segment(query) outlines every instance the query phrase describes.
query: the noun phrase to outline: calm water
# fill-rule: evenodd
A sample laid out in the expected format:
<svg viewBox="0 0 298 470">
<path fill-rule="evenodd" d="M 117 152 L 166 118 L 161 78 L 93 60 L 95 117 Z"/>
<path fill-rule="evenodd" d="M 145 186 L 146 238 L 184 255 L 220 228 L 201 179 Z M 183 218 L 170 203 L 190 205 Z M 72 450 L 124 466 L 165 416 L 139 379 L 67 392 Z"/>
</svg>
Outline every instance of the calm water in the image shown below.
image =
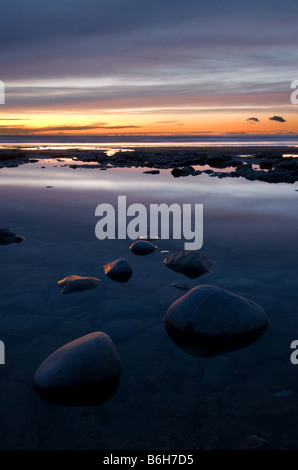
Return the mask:
<svg viewBox="0 0 298 470">
<path fill-rule="evenodd" d="M 109 169 L 105 171 L 90 169 L 71 169 L 62 162 L 45 161 L 16 168 L 5 168 L 0 170 L 0 203 L 1 227 L 7 227 L 26 238 L 23 243 L 1 246 L 0 269 L 0 338 L 6 346 L 6 364 L 0 367 L 0 447 L 6 449 L 215 449 L 268 447 L 275 448 L 298 448 L 298 367 L 290 363 L 291 341 L 298 339 L 297 280 L 298 185 L 252 182 L 242 179 L 218 179 L 203 175 L 176 179 L 165 169 L 158 175 L 143 174 L 141 169 Z M 227 371 L 221 363 L 213 369 L 220 390 L 213 391 L 204 381 L 204 372 L 212 360 L 192 357 L 179 350 L 166 335 L 163 318 L 169 305 L 184 293 L 171 285 L 175 281 L 186 283 L 190 288 L 200 284 L 213 284 L 256 301 L 264 308 L 270 320 L 270 327 L 261 339 L 249 347 L 229 354 L 231 368 Z M 183 240 L 158 240 L 158 250 L 146 257 L 138 257 L 129 252 L 130 240 L 98 240 L 95 236 L 95 209 L 98 204 L 108 202 L 116 205 L 118 195 L 126 195 L 128 204 L 139 202 L 149 208 L 150 203 L 179 203 L 204 204 L 204 239 L 202 252 L 216 262 L 213 270 L 194 281 L 165 268 L 161 261 L 171 252 L 183 250 Z M 51 404 L 42 400 L 31 388 L 32 375 L 42 360 L 63 344 L 92 331 L 103 331 L 110 335 L 120 355 L 122 366 L 120 385 L 114 396 L 101 406 L 75 407 Z M 98 289 L 62 296 L 56 282 L 70 274 L 97 276 L 103 281 Z M 135 270 L 127 284 L 116 283 L 104 276 L 102 265 L 121 257 L 127 258 Z"/>
</svg>

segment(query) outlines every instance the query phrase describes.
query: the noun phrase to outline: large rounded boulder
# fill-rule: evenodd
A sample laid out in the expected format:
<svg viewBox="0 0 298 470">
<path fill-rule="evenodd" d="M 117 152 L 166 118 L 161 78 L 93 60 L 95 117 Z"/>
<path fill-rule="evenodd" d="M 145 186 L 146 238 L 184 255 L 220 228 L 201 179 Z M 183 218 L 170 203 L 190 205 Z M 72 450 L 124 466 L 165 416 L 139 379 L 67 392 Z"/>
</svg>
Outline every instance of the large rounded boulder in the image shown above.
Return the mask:
<svg viewBox="0 0 298 470">
<path fill-rule="evenodd" d="M 211 357 L 248 346 L 262 336 L 269 324 L 266 314 L 261 307 L 252 301 L 212 285 L 199 285 L 191 290 L 172 304 L 168 309 L 165 316 L 165 323 L 168 334 L 178 347 L 190 354 L 202 357 Z"/>
<path fill-rule="evenodd" d="M 40 395 L 44 399 L 55 403 L 59 403 L 69 405 L 76 405 L 99 404 L 111 397 L 116 390 L 119 382 L 119 378 L 121 370 L 121 363 L 116 349 L 110 337 L 106 334 L 102 332 L 94 332 L 78 338 L 64 345 L 55 351 L 42 362 L 36 371 L 33 378 L 33 387 Z"/>
</svg>

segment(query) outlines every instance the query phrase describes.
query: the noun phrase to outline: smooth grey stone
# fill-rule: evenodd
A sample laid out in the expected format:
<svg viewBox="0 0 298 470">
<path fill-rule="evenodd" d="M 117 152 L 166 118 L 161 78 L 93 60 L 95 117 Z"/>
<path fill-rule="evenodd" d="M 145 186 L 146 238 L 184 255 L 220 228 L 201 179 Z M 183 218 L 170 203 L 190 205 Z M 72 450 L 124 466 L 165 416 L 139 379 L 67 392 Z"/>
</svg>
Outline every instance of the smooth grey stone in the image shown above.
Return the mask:
<svg viewBox="0 0 298 470">
<path fill-rule="evenodd" d="M 94 277 L 84 277 L 75 275 L 71 275 L 57 282 L 62 294 L 68 294 L 84 290 L 92 289 L 98 287 L 101 281 Z"/>
<path fill-rule="evenodd" d="M 131 266 L 127 260 L 123 258 L 121 258 L 103 266 L 105 274 L 111 279 L 118 282 L 126 282 L 131 278 L 132 274 L 133 271 Z"/>
<path fill-rule="evenodd" d="M 158 246 L 154 245 L 148 241 L 142 240 L 137 240 L 137 241 L 133 243 L 130 247 L 131 252 L 137 255 L 146 255 L 152 253 L 157 247 Z"/>
<path fill-rule="evenodd" d="M 185 250 L 187 251 L 178 252 L 171 255 L 167 257 L 164 261 L 165 266 L 192 279 L 196 278 L 208 272 L 210 272 L 211 268 L 214 264 L 214 262 L 198 252 L 196 251 Z"/>
<path fill-rule="evenodd" d="M 214 356 L 245 347 L 257 340 L 269 326 L 269 321 L 263 309 L 254 302 L 212 285 L 201 285 L 192 289 L 171 305 L 166 312 L 165 321 L 167 332 L 176 345 L 189 354 L 205 357 Z"/>
<path fill-rule="evenodd" d="M 44 360 L 37 369 L 34 375 L 32 384 L 34 389 L 46 400 L 59 403 L 72 404 L 80 404 L 91 401 L 99 402 L 104 401 L 110 397 L 115 391 L 117 387 L 121 370 L 121 365 L 118 353 L 110 337 L 106 334 L 102 332 L 94 332 L 78 338 L 64 345 L 55 351 Z"/>
</svg>

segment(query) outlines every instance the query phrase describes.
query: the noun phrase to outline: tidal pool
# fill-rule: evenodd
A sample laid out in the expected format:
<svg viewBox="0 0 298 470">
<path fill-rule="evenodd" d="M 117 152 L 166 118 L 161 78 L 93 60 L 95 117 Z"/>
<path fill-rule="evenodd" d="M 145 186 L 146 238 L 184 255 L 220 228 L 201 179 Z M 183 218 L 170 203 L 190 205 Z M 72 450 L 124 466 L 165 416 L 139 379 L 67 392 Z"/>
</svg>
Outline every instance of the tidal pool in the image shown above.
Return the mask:
<svg viewBox="0 0 298 470">
<path fill-rule="evenodd" d="M 297 184 L 271 184 L 239 178 L 214 179 L 205 174 L 175 179 L 167 169 L 156 175 L 144 174 L 144 169 L 112 168 L 105 171 L 88 168 L 71 169 L 63 162 L 51 159 L 23 165 L 16 168 L 2 168 L 0 172 L 0 228 L 7 227 L 25 238 L 22 243 L 0 246 L 0 339 L 5 346 L 5 364 L 0 364 L 1 416 L 0 445 L 2 449 L 209 449 L 298 448 L 298 366 L 291 363 L 291 343 L 298 339 L 297 242 L 298 228 L 297 205 L 298 201 Z M 246 348 L 213 358 L 193 357 L 175 346 L 165 331 L 164 316 L 169 306 L 185 293 L 171 283 L 187 285 L 189 289 L 201 284 L 211 284 L 253 300 L 264 308 L 271 325 L 261 338 Z M 129 249 L 131 239 L 99 240 L 95 235 L 96 218 L 95 209 L 99 204 L 108 203 L 116 206 L 119 195 L 126 196 L 128 204 L 140 203 L 149 208 L 150 204 L 203 204 L 203 240 L 202 253 L 215 262 L 211 271 L 196 279 L 190 279 L 166 268 L 162 261 L 170 254 L 184 249 L 184 239 L 154 240 L 158 248 L 148 256 L 136 256 Z M 32 388 L 32 377 L 42 360 L 64 344 L 93 331 L 103 331 L 111 337 L 120 356 L 122 368 L 119 386 L 113 396 L 102 405 L 84 406 L 61 405 L 44 401 Z M 101 278 L 99 288 L 62 296 L 57 282 L 71 274 Z M 119 258 L 126 258 L 133 268 L 133 274 L 127 283 L 118 283 L 106 277 L 102 266 Z"/>
</svg>

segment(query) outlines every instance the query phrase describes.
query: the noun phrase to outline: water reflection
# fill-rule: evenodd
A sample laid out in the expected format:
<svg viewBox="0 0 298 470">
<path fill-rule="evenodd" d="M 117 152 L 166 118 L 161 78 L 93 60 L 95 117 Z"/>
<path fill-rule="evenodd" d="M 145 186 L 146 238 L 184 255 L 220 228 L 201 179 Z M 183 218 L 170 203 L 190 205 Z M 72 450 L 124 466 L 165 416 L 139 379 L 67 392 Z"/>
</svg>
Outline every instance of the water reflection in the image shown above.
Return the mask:
<svg viewBox="0 0 298 470">
<path fill-rule="evenodd" d="M 233 352 L 247 347 L 256 341 L 262 336 L 263 332 L 257 332 L 249 338 L 246 334 L 241 338 L 239 337 L 236 341 L 234 337 L 229 341 L 225 338 L 219 338 L 221 337 L 207 339 L 199 335 L 192 337 L 194 338 L 187 337 L 168 325 L 166 323 L 165 328 L 169 337 L 177 347 L 187 354 L 195 357 L 208 358 Z"/>
<path fill-rule="evenodd" d="M 64 388 L 49 390 L 36 390 L 42 399 L 53 404 L 65 406 L 99 406 L 111 399 L 117 390 L 121 379 L 117 377 L 112 379 L 104 381 L 100 383 L 89 385 L 83 385 L 75 387 Z"/>
<path fill-rule="evenodd" d="M 123 373 L 117 393 L 111 395 L 102 408 L 96 408 L 85 429 L 94 429 L 94 445 L 103 448 L 107 443 L 117 449 L 117 438 L 125 436 L 125 446 L 140 439 L 150 448 L 161 445 L 155 434 L 155 429 L 170 429 L 176 439 L 168 441 L 172 447 L 197 445 L 203 435 L 197 430 L 193 442 L 186 437 L 188 429 L 198 430 L 198 422 L 210 433 L 217 429 L 219 412 L 224 432 L 233 427 L 231 423 L 245 421 L 256 434 L 274 437 L 288 428 L 289 415 L 295 424 L 298 418 L 296 395 L 298 391 L 297 370 L 290 362 L 290 345 L 297 333 L 297 277 L 295 269 L 298 263 L 297 240 L 298 229 L 296 185 L 285 184 L 269 185 L 260 181 L 211 178 L 205 174 L 174 179 L 169 170 L 161 170 L 159 175 L 142 174 L 143 169 L 109 169 L 105 171 L 53 166 L 58 163 L 47 162 L 0 169 L 0 202 L 1 224 L 24 236 L 24 243 L 2 247 L 0 280 L 1 340 L 9 345 L 10 366 L 3 371 L 1 390 L 7 399 L 2 411 L 3 422 L 18 422 L 9 435 L 23 440 L 28 435 L 27 445 L 31 445 L 35 430 L 27 424 L 36 422 L 36 416 L 54 432 L 58 427 L 64 430 L 66 422 L 77 423 L 77 410 L 67 410 L 68 420 L 62 408 L 34 398 L 30 395 L 30 379 L 40 360 L 56 347 L 93 329 L 99 329 L 110 335 L 116 345 L 123 363 Z M 95 236 L 95 209 L 102 201 L 117 205 L 117 199 L 120 194 L 127 195 L 128 203 L 138 202 L 147 206 L 152 203 L 195 203 L 204 205 L 204 239 L 202 252 L 215 261 L 214 271 L 201 277 L 200 283 L 216 285 L 253 300 L 262 306 L 271 321 L 269 331 L 257 341 L 243 349 L 228 353 L 236 374 L 230 393 L 223 390 L 215 402 L 204 389 L 202 379 L 209 359 L 185 354 L 168 338 L 163 321 L 166 310 L 182 293 L 171 284 L 186 282 L 190 289 L 198 283 L 164 268 L 163 259 L 183 247 L 183 240 L 156 240 L 157 250 L 144 259 L 129 252 L 130 240 L 98 240 Z M 56 281 L 71 274 L 100 277 L 102 284 L 100 288 L 78 293 L 73 296 L 62 296 Z M 122 257 L 128 258 L 134 274 L 126 284 L 115 282 L 104 275 L 103 265 Z M 273 394 L 288 389 L 295 391 L 291 397 L 279 398 Z M 69 424 L 69 433 L 75 432 Z"/>
</svg>

